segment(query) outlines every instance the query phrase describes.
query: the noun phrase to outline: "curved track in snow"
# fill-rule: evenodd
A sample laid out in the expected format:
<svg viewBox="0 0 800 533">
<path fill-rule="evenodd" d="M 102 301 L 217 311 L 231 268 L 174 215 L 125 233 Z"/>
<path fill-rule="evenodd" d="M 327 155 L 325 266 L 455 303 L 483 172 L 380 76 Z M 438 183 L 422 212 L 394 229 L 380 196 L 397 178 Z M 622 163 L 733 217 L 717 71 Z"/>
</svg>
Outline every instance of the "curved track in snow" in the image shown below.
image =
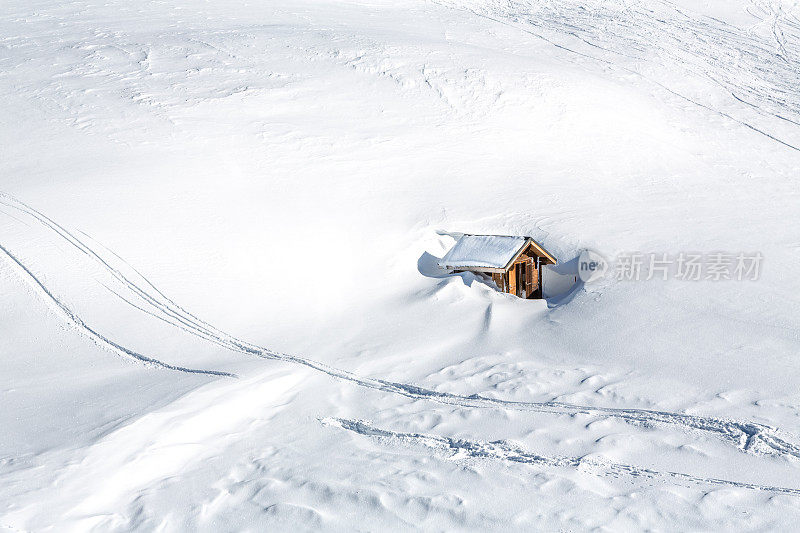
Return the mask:
<svg viewBox="0 0 800 533">
<path fill-rule="evenodd" d="M 14 255 L 0 243 L 0 251 L 10 260 L 12 264 L 50 306 L 55 310 L 79 331 L 103 348 L 124 357 L 158 368 L 189 373 L 202 374 L 225 377 L 236 377 L 235 374 L 221 371 L 197 369 L 173 365 L 158 360 L 141 354 L 117 343 L 98 332 L 87 324 L 64 303 L 59 299 Z"/>
<path fill-rule="evenodd" d="M 333 426 L 365 436 L 376 438 L 393 443 L 423 446 L 447 453 L 452 453 L 457 457 L 465 457 L 555 467 L 571 467 L 597 475 L 621 475 L 650 478 L 671 478 L 698 484 L 707 484 L 764 491 L 773 493 L 800 496 L 800 489 L 757 484 L 714 478 L 705 478 L 679 472 L 660 471 L 587 457 L 551 457 L 541 456 L 504 441 L 487 442 L 416 433 L 398 432 L 377 428 L 363 421 L 334 418 L 322 419 L 323 424 Z"/>
<path fill-rule="evenodd" d="M 247 342 L 225 332 L 197 317 L 169 298 L 143 275 L 110 250 L 115 260 L 103 257 L 83 240 L 42 213 L 7 194 L 0 193 L 0 203 L 40 223 L 83 253 L 95 260 L 119 285 L 113 292 L 128 304 L 187 333 L 232 351 L 262 358 L 298 364 L 366 388 L 399 395 L 416 400 L 426 400 L 442 404 L 470 408 L 500 409 L 566 415 L 584 414 L 616 418 L 632 424 L 659 424 L 715 435 L 749 453 L 774 455 L 800 459 L 800 446 L 781 437 L 776 429 L 762 424 L 665 411 L 631 408 L 616 408 L 581 405 L 559 402 L 527 402 L 498 399 L 475 394 L 467 396 L 437 391 L 414 385 L 361 376 L 314 360 L 279 352 Z M 22 269 L 66 315 L 69 320 L 82 327 L 100 341 L 136 359 L 175 370 L 231 376 L 225 373 L 214 371 L 201 371 L 168 365 L 127 350 L 90 329 L 47 290 L 29 270 L 17 262 Z M 130 292 L 137 302 L 120 294 L 122 290 Z"/>
</svg>

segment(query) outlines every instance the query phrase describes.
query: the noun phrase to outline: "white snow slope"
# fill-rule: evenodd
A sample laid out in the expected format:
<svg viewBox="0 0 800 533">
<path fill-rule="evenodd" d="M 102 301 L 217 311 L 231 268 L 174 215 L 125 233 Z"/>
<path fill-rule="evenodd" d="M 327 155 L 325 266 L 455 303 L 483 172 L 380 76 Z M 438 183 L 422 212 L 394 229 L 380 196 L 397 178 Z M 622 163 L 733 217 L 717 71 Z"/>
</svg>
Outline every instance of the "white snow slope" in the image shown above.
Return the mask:
<svg viewBox="0 0 800 533">
<path fill-rule="evenodd" d="M 547 0 L 270 0 L 4 0 L 0 13 L 0 531 L 514 530 L 793 530 L 800 520 L 800 8 L 795 0 Z M 561 298 L 532 302 L 501 294 L 470 274 L 443 276 L 436 266 L 458 232 L 532 236 L 565 263 L 587 246 L 610 258 L 622 252 L 761 252 L 765 261 L 758 281 L 597 281 Z"/>
</svg>

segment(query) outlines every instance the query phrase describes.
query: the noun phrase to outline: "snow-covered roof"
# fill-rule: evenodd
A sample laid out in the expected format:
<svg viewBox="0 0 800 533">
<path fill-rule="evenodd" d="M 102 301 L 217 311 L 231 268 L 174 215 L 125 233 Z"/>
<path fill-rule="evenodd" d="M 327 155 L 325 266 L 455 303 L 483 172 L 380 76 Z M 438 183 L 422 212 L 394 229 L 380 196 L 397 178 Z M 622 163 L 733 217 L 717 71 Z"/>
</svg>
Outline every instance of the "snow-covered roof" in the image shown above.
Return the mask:
<svg viewBox="0 0 800 533">
<path fill-rule="evenodd" d="M 456 243 L 454 247 L 442 258 L 438 265 L 443 268 L 485 268 L 502 269 L 506 267 L 509 262 L 513 260 L 528 241 L 528 237 L 514 236 L 472 235 L 463 235 Z"/>
</svg>

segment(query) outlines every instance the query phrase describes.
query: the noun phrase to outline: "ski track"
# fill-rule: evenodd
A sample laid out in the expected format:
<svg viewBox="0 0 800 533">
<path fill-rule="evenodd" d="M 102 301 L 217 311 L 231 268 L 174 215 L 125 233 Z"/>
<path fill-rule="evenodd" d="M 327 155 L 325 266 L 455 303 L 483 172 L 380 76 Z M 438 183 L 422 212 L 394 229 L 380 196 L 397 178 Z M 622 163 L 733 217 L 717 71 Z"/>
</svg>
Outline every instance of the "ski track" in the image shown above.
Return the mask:
<svg viewBox="0 0 800 533">
<path fill-rule="evenodd" d="M 235 374 L 220 371 L 196 369 L 172 365 L 143 355 L 119 344 L 99 333 L 88 325 L 51 292 L 23 263 L 6 248 L 0 244 L 0 250 L 24 276 L 44 299 L 48 302 L 70 323 L 94 342 L 104 348 L 124 357 L 144 363 L 148 365 L 175 371 L 199 374 L 204 374 L 227 377 L 236 377 Z"/>
<path fill-rule="evenodd" d="M 455 458 L 465 457 L 561 468 L 565 467 L 578 469 L 595 475 L 608 476 L 631 476 L 639 478 L 669 478 L 681 480 L 696 484 L 707 484 L 761 491 L 796 496 L 800 496 L 800 489 L 795 488 L 764 485 L 714 478 L 705 478 L 679 472 L 654 470 L 621 463 L 617 463 L 591 457 L 547 457 L 538 455 L 503 441 L 487 442 L 416 433 L 398 432 L 377 428 L 363 421 L 337 418 L 325 418 L 320 421 L 325 425 L 336 427 L 362 435 L 393 443 L 397 442 L 408 445 L 420 445 L 447 453 L 453 453 Z"/>
<path fill-rule="evenodd" d="M 457 407 L 513 410 L 571 416 L 586 415 L 613 417 L 635 425 L 655 424 L 676 426 L 686 430 L 700 431 L 715 435 L 735 444 L 742 451 L 758 454 L 767 454 L 800 459 L 800 446 L 781 438 L 776 429 L 762 424 L 665 411 L 631 408 L 617 408 L 579 405 L 555 401 L 529 402 L 498 399 L 475 394 L 467 396 L 433 390 L 409 384 L 362 376 L 309 359 L 279 352 L 244 341 L 220 330 L 185 310 L 153 285 L 147 278 L 114 253 L 108 250 L 120 263 L 119 268 L 114 267 L 83 241 L 53 220 L 26 204 L 5 193 L 0 193 L 0 203 L 33 218 L 97 262 L 118 282 L 141 301 L 137 304 L 106 285 L 109 290 L 124 302 L 143 312 L 185 332 L 229 350 L 262 358 L 298 364 L 366 388 L 399 395 L 416 400 L 425 400 Z M 38 287 L 40 291 L 62 311 L 69 321 L 77 325 L 99 343 L 141 361 L 175 370 L 235 377 L 223 372 L 188 369 L 166 364 L 133 352 L 100 335 L 90 328 L 51 293 L 35 276 L 4 248 L 0 247 Z"/>
<path fill-rule="evenodd" d="M 735 122 L 791 149 L 800 151 L 797 142 L 785 140 L 763 128 L 681 93 L 641 71 L 564 45 L 548 37 L 545 33 L 573 38 L 597 50 L 626 58 L 639 66 L 660 68 L 663 63 L 706 79 L 719 86 L 735 100 L 758 113 L 800 127 L 800 19 L 765 1 L 754 0 L 749 14 L 771 26 L 772 41 L 714 18 L 686 12 L 667 0 L 646 6 L 638 1 L 623 0 L 579 3 L 567 2 L 535 2 L 528 0 L 433 0 L 443 6 L 466 11 L 476 16 L 523 31 L 564 51 L 616 68 L 645 80 L 692 104 Z"/>
</svg>

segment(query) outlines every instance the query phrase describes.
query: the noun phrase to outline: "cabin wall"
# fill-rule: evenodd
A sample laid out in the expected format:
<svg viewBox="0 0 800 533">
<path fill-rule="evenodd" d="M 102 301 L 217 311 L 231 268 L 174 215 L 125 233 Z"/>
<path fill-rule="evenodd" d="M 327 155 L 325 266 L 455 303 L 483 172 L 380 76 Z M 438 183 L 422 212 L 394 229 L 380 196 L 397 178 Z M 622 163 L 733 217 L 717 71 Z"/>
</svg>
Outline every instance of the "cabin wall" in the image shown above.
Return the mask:
<svg viewBox="0 0 800 533">
<path fill-rule="evenodd" d="M 505 275 L 502 273 L 491 273 L 492 279 L 497 286 L 499 290 L 505 292 L 506 290 Z"/>
<path fill-rule="evenodd" d="M 512 265 L 507 274 L 509 282 L 507 292 L 521 297 L 521 293 L 523 290 L 526 297 L 532 292 L 531 279 L 532 270 L 535 264 L 528 258 L 521 257 Z"/>
<path fill-rule="evenodd" d="M 541 269 L 536 267 L 537 257 L 536 253 L 532 245 L 529 245 L 519 256 L 509 271 L 509 279 L 516 279 L 515 273 L 518 264 L 523 263 L 526 265 L 525 285 L 525 293 L 527 298 L 541 298 L 542 293 L 541 278 L 542 280 Z M 516 294 L 516 282 L 513 287 L 506 291 L 512 294 Z"/>
</svg>

